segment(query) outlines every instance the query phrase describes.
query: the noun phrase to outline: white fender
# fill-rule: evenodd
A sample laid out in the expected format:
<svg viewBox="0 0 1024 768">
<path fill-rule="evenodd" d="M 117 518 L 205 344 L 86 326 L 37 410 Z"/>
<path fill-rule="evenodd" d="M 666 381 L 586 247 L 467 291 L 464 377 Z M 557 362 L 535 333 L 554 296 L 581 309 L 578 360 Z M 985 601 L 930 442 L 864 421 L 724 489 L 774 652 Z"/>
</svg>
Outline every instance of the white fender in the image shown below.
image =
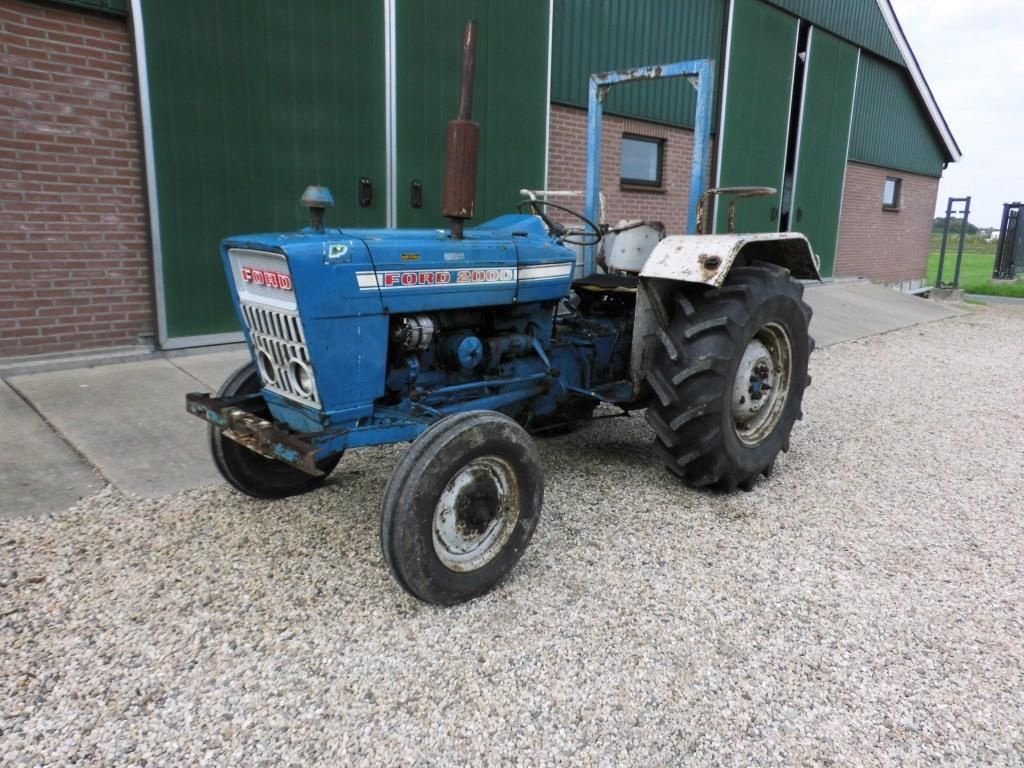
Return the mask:
<svg viewBox="0 0 1024 768">
<path fill-rule="evenodd" d="M 718 287 L 723 284 L 733 264 L 741 253 L 752 260 L 767 262 L 789 269 L 793 277 L 800 279 L 820 279 L 820 262 L 804 235 L 791 232 L 771 233 L 667 236 L 659 242 L 644 265 L 639 277 L 698 283 Z"/>
<path fill-rule="evenodd" d="M 659 328 L 670 319 L 668 305 L 674 290 L 670 282 L 685 282 L 721 287 L 740 253 L 753 260 L 771 263 L 786 268 L 797 279 L 820 279 L 818 257 L 814 254 L 806 237 L 798 233 L 775 233 L 669 236 L 660 241 L 647 260 L 641 273 L 634 322 L 633 344 L 630 365 L 630 375 L 634 397 L 639 397 L 645 385 L 646 373 L 653 358 Z"/>
</svg>

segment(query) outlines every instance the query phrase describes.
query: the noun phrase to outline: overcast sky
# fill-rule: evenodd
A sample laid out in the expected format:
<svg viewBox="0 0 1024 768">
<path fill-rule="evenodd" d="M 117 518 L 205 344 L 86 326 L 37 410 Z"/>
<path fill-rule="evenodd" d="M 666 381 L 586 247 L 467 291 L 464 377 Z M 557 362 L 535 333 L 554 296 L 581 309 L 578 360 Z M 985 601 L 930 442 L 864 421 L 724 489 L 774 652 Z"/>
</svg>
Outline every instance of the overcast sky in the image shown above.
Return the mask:
<svg viewBox="0 0 1024 768">
<path fill-rule="evenodd" d="M 1017 0 L 891 0 L 896 14 L 940 107 L 962 151 L 962 160 L 947 167 L 940 185 L 936 215 L 944 215 L 948 197 L 972 196 L 970 221 L 979 226 L 999 226 L 1003 203 L 1024 200 L 1024 87 L 1024 57 L 1019 55 L 1024 27 L 1024 5 Z"/>
</svg>

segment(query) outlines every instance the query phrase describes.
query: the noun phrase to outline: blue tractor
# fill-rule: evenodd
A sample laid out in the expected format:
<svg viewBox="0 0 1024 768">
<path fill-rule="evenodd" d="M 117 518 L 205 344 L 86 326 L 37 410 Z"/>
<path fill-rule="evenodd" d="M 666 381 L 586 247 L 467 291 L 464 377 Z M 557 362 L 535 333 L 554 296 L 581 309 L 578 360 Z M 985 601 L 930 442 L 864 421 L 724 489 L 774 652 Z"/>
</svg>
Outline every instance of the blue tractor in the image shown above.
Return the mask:
<svg viewBox="0 0 1024 768">
<path fill-rule="evenodd" d="M 382 503 L 380 536 L 384 557 L 397 583 L 417 598 L 442 605 L 462 602 L 492 589 L 519 561 L 537 525 L 543 501 L 543 471 L 530 435 L 585 422 L 602 402 L 624 412 L 645 409 L 657 457 L 689 486 L 749 490 L 787 448 L 808 378 L 810 312 L 799 279 L 818 278 L 816 260 L 805 237 L 792 233 L 667 236 L 638 221 L 609 229 L 573 213 L 581 225 L 569 229 L 542 200 L 525 200 L 527 210 L 464 229 L 473 214 L 478 128 L 470 119 L 474 32 L 471 23 L 466 32 L 459 119 L 449 124 L 444 209 L 452 228 L 412 230 L 326 228 L 322 219 L 331 194 L 320 187 L 309 187 L 302 201 L 311 208 L 312 225 L 300 232 L 230 237 L 221 246 L 223 262 L 252 360 L 228 379 L 217 394 L 188 395 L 187 410 L 208 421 L 212 459 L 228 484 L 261 500 L 293 496 L 319 487 L 350 448 L 413 441 L 390 478 Z M 578 246 L 590 247 L 603 247 L 603 269 L 574 280 Z"/>
</svg>

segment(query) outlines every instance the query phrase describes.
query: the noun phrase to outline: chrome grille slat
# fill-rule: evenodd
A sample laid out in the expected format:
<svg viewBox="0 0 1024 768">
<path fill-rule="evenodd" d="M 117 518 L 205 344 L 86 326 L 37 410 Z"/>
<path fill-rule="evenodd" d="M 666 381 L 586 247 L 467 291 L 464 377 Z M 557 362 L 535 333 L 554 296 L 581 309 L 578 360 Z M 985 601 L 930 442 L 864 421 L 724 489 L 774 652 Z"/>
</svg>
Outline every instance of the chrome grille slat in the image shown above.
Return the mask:
<svg viewBox="0 0 1024 768">
<path fill-rule="evenodd" d="M 264 352 L 272 362 L 275 375 L 274 381 L 263 380 L 266 388 L 300 403 L 320 408 L 321 404 L 315 386 L 315 376 L 313 394 L 309 396 L 299 390 L 287 372 L 291 360 L 298 360 L 310 366 L 310 358 L 299 319 L 296 313 L 243 302 L 242 309 L 244 318 L 248 326 L 252 342 L 256 350 Z"/>
</svg>

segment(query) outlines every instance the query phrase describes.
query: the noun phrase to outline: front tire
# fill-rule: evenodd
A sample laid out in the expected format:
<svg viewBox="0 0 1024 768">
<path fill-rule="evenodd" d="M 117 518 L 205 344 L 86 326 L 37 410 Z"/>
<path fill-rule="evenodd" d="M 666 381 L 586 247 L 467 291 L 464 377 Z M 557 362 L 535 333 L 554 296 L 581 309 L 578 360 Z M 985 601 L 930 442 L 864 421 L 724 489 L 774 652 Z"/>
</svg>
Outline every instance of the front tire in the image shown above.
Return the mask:
<svg viewBox="0 0 1024 768">
<path fill-rule="evenodd" d="M 535 447 L 527 433 L 513 420 L 494 411 L 472 411 L 443 418 L 419 436 L 394 469 L 383 498 L 381 512 L 381 542 L 383 554 L 392 575 L 407 592 L 425 602 L 446 605 L 465 602 L 490 590 L 507 575 L 520 559 L 538 523 L 543 500 L 543 474 Z"/>
<path fill-rule="evenodd" d="M 336 467 L 341 458 L 341 454 L 319 461 L 317 466 L 324 474 L 320 476 L 313 476 L 277 460 L 267 458 L 224 436 L 223 431 L 211 424 L 208 431 L 211 454 L 218 471 L 229 484 L 244 494 L 260 499 L 278 499 L 307 492 L 322 486 L 330 472 Z M 259 393 L 263 387 L 255 364 L 250 362 L 235 371 L 223 384 L 217 396 L 222 398 Z M 254 409 L 255 414 L 271 419 L 269 409 L 261 398 L 259 408 Z"/>
<path fill-rule="evenodd" d="M 667 467 L 691 486 L 751 489 L 760 474 L 769 475 L 779 452 L 788 450 L 793 423 L 802 417 L 802 397 L 809 380 L 807 368 L 813 341 L 807 333 L 812 310 L 803 300 L 803 286 L 779 266 L 762 264 L 733 268 L 721 289 L 685 289 L 676 296 L 676 314 L 668 328 L 659 329 L 660 344 L 647 377 L 655 396 L 647 411 L 647 419 L 656 432 L 655 450 Z"/>
</svg>

